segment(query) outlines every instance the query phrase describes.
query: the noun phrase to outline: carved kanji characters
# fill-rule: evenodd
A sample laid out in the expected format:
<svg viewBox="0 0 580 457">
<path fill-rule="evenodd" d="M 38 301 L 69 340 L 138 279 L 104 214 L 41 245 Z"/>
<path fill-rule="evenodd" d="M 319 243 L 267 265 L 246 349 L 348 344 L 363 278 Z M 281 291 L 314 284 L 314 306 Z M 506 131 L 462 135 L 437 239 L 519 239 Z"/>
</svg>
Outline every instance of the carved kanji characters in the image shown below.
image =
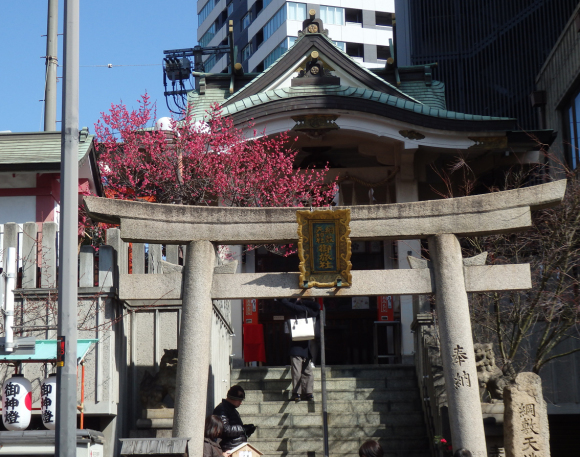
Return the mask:
<svg viewBox="0 0 580 457">
<path fill-rule="evenodd" d="M 537 442 L 534 438 L 535 437 L 526 437 L 522 445 L 523 446 L 522 451 L 526 451 L 530 449 L 530 448 L 535 451 L 539 451 L 539 446 Z"/>
<path fill-rule="evenodd" d="M 467 387 L 471 387 L 471 383 L 470 376 L 466 371 L 461 372 L 463 373 L 457 373 L 455 377 L 454 378 L 454 385 L 455 389 L 458 389 L 465 386 Z"/>
<path fill-rule="evenodd" d="M 518 408 L 521 419 L 525 416 L 530 415 L 535 417 L 535 404 L 527 404 L 521 403 L 519 407 Z"/>
<path fill-rule="evenodd" d="M 537 431 L 537 425 L 534 421 L 533 418 L 528 417 L 524 417 L 522 421 L 522 432 L 528 434 L 532 432 L 535 434 L 539 434 L 539 431 Z"/>
<path fill-rule="evenodd" d="M 464 362 L 468 359 L 467 354 L 464 350 L 464 348 L 459 345 L 458 345 L 453 349 L 453 353 L 452 358 L 453 363 L 459 364 L 461 366 L 463 362 Z"/>
</svg>

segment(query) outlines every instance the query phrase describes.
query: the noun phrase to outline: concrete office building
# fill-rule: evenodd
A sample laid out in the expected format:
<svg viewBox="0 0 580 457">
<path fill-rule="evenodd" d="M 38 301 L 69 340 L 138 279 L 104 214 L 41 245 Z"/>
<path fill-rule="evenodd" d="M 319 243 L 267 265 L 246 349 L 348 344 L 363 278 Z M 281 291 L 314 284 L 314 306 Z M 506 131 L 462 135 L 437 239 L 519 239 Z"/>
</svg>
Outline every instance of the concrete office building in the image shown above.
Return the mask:
<svg viewBox="0 0 580 457">
<path fill-rule="evenodd" d="M 447 110 L 465 113 L 476 113 L 481 115 L 517 118 L 520 128 L 531 129 L 544 128 L 530 102 L 529 95 L 534 89 L 534 80 L 557 40 L 560 33 L 578 4 L 577 0 L 521 0 L 516 1 L 494 0 L 485 1 L 475 0 L 394 0 L 397 13 L 397 61 L 399 66 L 435 64 L 433 77 L 446 85 Z"/>
<path fill-rule="evenodd" d="M 329 34 L 340 48 L 349 55 L 369 68 L 384 66 L 389 52 L 389 41 L 392 37 L 392 13 L 394 13 L 394 0 L 325 0 L 310 2 L 294 2 L 283 0 L 198 0 L 197 8 L 198 14 L 197 40 L 200 46 L 214 46 L 227 43 L 228 21 L 232 20 L 234 25 L 234 38 L 237 49 L 236 62 L 241 62 L 245 72 L 257 72 L 265 70 L 289 48 L 293 45 L 302 27 L 302 22 L 308 15 L 308 10 L 315 9 L 317 17 L 321 18 Z M 227 55 L 205 57 L 205 71 L 214 73 L 226 70 L 229 64 Z"/>
</svg>

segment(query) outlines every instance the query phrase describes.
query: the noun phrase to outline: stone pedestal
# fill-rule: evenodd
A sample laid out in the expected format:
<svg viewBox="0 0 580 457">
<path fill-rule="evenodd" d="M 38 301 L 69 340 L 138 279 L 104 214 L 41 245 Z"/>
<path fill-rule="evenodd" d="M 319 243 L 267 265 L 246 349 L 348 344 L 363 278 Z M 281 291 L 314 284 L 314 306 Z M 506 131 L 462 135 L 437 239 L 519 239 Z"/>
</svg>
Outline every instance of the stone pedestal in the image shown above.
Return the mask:
<svg viewBox="0 0 580 457">
<path fill-rule="evenodd" d="M 474 457 L 487 457 L 486 443 L 479 394 L 479 390 L 468 303 L 463 270 L 463 260 L 459 243 L 454 234 L 443 234 L 429 237 L 429 247 L 436 283 L 436 303 L 441 344 L 441 353 L 449 410 L 453 449 L 469 449 Z"/>
<path fill-rule="evenodd" d="M 211 290 L 215 259 L 214 245 L 207 241 L 195 241 L 188 244 L 186 262 L 184 270 L 182 312 L 179 342 L 179 361 L 177 369 L 173 437 L 190 438 L 189 448 L 192 455 L 201 455 L 203 447 L 204 425 L 206 413 L 206 404 L 210 349 L 212 307 Z"/>
<path fill-rule="evenodd" d="M 506 457 L 550 457 L 548 417 L 546 403 L 543 398 L 541 379 L 537 374 L 527 372 L 518 374 L 514 383 L 504 388 L 504 403 L 505 407 L 504 420 L 504 438 Z"/>
</svg>

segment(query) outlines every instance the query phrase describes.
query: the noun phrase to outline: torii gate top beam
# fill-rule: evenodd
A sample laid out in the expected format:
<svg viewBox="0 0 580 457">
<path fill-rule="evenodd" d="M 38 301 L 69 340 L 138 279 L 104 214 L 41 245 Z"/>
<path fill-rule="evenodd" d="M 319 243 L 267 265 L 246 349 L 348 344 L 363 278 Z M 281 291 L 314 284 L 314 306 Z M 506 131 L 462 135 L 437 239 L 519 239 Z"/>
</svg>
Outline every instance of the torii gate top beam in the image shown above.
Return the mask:
<svg viewBox="0 0 580 457">
<path fill-rule="evenodd" d="M 461 236 L 474 236 L 515 231 L 531 225 L 531 210 L 554 206 L 562 201 L 566 187 L 566 180 L 561 180 L 550 183 L 513 190 L 466 197 L 405 203 L 351 207 L 351 239 L 360 240 L 389 239 L 415 239 L 443 233 L 451 233 Z M 181 244 L 196 240 L 206 240 L 222 244 L 288 243 L 297 241 L 296 210 L 305 208 L 251 208 L 187 206 L 116 200 L 96 197 L 84 197 L 88 214 L 93 220 L 120 224 L 122 238 L 129 242 L 147 242 L 173 244 Z"/>
</svg>

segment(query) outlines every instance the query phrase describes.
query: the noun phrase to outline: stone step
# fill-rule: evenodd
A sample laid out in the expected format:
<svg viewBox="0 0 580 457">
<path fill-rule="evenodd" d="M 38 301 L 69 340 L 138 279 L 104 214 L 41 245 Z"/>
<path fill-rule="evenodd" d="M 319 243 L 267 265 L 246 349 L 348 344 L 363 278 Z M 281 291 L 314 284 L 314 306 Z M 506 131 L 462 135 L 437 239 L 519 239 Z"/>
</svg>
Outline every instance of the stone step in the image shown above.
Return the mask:
<svg viewBox="0 0 580 457">
<path fill-rule="evenodd" d="M 414 440 L 417 439 L 426 439 L 426 435 L 425 428 L 421 426 L 415 426 L 401 427 L 378 425 L 338 426 L 329 423 L 329 439 L 346 439 L 379 437 L 382 439 L 399 439 L 406 438 Z M 250 439 L 255 440 L 260 439 L 269 440 L 289 438 L 289 439 L 306 438 L 323 438 L 323 426 L 287 426 L 265 427 L 261 421 L 261 425 L 257 427 L 256 431 Z"/>
<path fill-rule="evenodd" d="M 331 378 L 326 380 L 326 387 L 328 391 L 333 390 L 345 390 L 361 388 L 387 388 L 391 390 L 408 389 L 417 389 L 417 383 L 414 377 L 398 377 L 390 378 L 385 378 L 370 379 L 352 378 Z M 254 390 L 290 390 L 292 385 L 290 377 L 287 379 L 265 379 L 258 381 L 236 381 L 240 385 L 247 391 Z M 314 390 L 321 390 L 321 382 L 320 377 L 315 376 L 314 385 Z"/>
<path fill-rule="evenodd" d="M 384 449 L 384 457 L 431 457 L 431 453 L 427 448 L 424 450 L 395 450 L 386 448 L 388 449 Z M 324 457 L 324 452 L 296 452 L 278 451 L 270 450 L 265 453 L 263 457 Z M 358 450 L 354 451 L 348 451 L 342 452 L 339 448 L 332 451 L 332 457 L 359 457 Z M 259 451 L 264 452 L 260 448 Z"/>
<path fill-rule="evenodd" d="M 138 430 L 130 430 L 129 434 L 129 438 L 172 438 L 172 429 L 140 429 Z"/>
<path fill-rule="evenodd" d="M 371 426 L 375 425 L 394 426 L 406 429 L 401 433 L 406 433 L 407 428 L 411 429 L 415 426 L 420 426 L 423 431 L 423 413 L 419 411 L 415 412 L 405 412 L 389 413 L 373 412 L 351 413 L 328 413 L 328 420 L 329 427 L 352 426 Z M 297 427 L 322 426 L 322 417 L 320 413 L 314 414 L 287 413 L 264 415 L 244 415 L 243 419 L 245 423 L 259 424 L 260 427 L 290 426 Z"/>
<path fill-rule="evenodd" d="M 327 367 L 327 378 L 346 378 L 350 377 L 364 379 L 380 379 L 407 378 L 415 375 L 415 369 L 414 365 L 360 365 L 350 366 L 347 365 L 343 366 L 331 366 Z M 284 367 L 248 367 L 232 370 L 230 379 L 232 384 L 236 384 L 239 381 L 258 381 L 266 379 L 291 379 L 290 366 Z M 315 378 L 320 379 L 321 369 L 318 367 L 314 369 Z"/>
<path fill-rule="evenodd" d="M 426 437 L 422 436 L 414 438 L 392 439 L 385 439 L 381 437 L 374 437 L 351 438 L 344 438 L 329 440 L 329 447 L 330 455 L 334 456 L 336 452 L 341 453 L 356 453 L 362 444 L 366 441 L 372 439 L 379 441 L 384 450 L 399 451 L 422 451 L 428 449 L 428 441 Z M 256 439 L 252 436 L 249 441 L 253 445 L 262 452 L 268 454 L 272 451 L 284 452 L 303 453 L 310 452 L 323 453 L 323 438 L 300 438 Z"/>
<path fill-rule="evenodd" d="M 422 412 L 396 413 L 364 412 L 366 413 L 351 413 L 347 414 L 339 413 L 328 413 L 328 423 L 330 427 L 353 426 L 376 426 L 381 425 L 388 426 L 405 427 L 409 428 L 418 424 L 422 424 Z M 320 413 L 299 414 L 283 413 L 282 414 L 260 415 L 250 415 L 244 414 L 243 419 L 245 423 L 250 423 L 259 424 L 260 427 L 299 427 L 322 426 L 322 417 Z M 138 429 L 172 429 L 173 425 L 173 418 L 156 418 L 146 419 L 138 419 L 136 423 Z"/>
<path fill-rule="evenodd" d="M 379 412 L 383 413 L 392 412 L 418 412 L 422 411 L 420 399 L 417 398 L 412 401 L 406 401 L 396 397 L 393 401 L 383 400 L 360 400 L 354 401 L 336 400 L 327 402 L 327 409 L 329 413 L 340 413 L 345 414 L 358 413 Z M 249 415 L 267 415 L 287 413 L 294 414 L 321 413 L 322 409 L 322 405 L 321 401 L 310 402 L 302 401 L 298 403 L 287 400 L 279 402 L 245 402 L 240 406 L 239 411 L 242 417 Z M 320 398 L 319 393 L 314 392 L 318 399 Z"/>
<path fill-rule="evenodd" d="M 417 389 L 401 390 L 396 391 L 383 388 L 357 388 L 353 389 L 344 389 L 327 391 L 327 399 L 329 403 L 333 401 L 366 400 L 399 401 L 397 402 L 419 400 Z M 292 395 L 291 390 L 282 390 L 276 391 L 270 390 L 264 391 L 256 390 L 246 391 L 246 397 L 245 402 L 250 403 L 279 401 L 286 401 L 291 399 Z M 321 401 L 321 391 L 314 389 L 315 400 Z"/>
</svg>

